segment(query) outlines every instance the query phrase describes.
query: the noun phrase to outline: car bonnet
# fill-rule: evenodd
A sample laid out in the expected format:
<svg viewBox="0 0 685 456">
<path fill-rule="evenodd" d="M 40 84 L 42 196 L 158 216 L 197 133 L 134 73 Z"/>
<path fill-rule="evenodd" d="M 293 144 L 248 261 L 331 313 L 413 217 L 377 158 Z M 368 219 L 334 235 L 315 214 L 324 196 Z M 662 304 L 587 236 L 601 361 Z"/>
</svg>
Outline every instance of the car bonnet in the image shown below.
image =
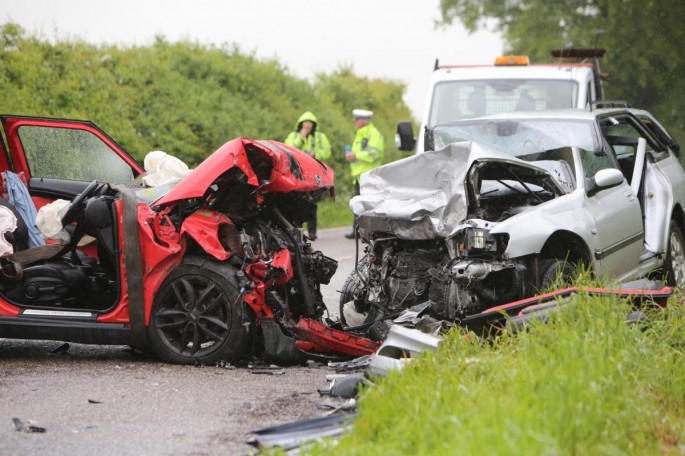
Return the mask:
<svg viewBox="0 0 685 456">
<path fill-rule="evenodd" d="M 164 206 L 181 200 L 202 197 L 217 178 L 232 168 L 237 167 L 246 175 L 248 184 L 258 187 L 258 193 L 281 192 L 305 192 L 328 188 L 333 189 L 334 173 L 330 167 L 297 149 L 275 141 L 265 140 L 254 140 L 246 138 L 238 138 L 226 143 L 206 159 L 186 177 L 165 195 L 154 203 L 155 206 Z M 271 162 L 270 176 L 260 178 L 252 167 L 250 157 L 253 154 L 269 158 Z"/>
<path fill-rule="evenodd" d="M 379 167 L 362 175 L 360 183 L 360 195 L 353 198 L 349 204 L 361 228 L 366 230 L 392 233 L 402 239 L 432 239 L 449 236 L 466 220 L 468 213 L 468 197 L 466 181 L 469 170 L 477 163 L 494 162 L 511 166 L 527 168 L 546 175 L 556 182 L 545 169 L 495 150 L 472 142 L 452 143 L 437 151 L 430 151 Z M 557 192 L 561 195 L 565 191 L 559 187 Z"/>
</svg>

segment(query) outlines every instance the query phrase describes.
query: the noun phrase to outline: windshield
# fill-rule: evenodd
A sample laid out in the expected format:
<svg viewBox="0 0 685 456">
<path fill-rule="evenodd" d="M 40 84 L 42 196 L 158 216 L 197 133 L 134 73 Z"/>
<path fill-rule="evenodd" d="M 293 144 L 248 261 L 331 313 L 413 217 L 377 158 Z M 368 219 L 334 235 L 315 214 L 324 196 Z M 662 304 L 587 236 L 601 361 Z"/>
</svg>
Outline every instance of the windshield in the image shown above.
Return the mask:
<svg viewBox="0 0 685 456">
<path fill-rule="evenodd" d="M 428 125 L 429 127 L 455 120 L 516 111 L 540 111 L 554 109 L 574 109 L 579 85 L 575 81 L 563 80 L 494 79 L 490 80 L 453 81 L 439 83 L 435 86 Z"/>
<path fill-rule="evenodd" d="M 427 150 L 438 150 L 451 143 L 465 141 L 471 141 L 503 152 L 511 156 L 527 160 L 536 159 L 533 155 L 561 148 L 570 148 L 575 147 L 585 151 L 600 151 L 601 147 L 594 133 L 592 121 L 572 120 L 530 119 L 518 120 L 500 119 L 479 119 L 456 122 L 449 124 L 436 126 L 428 136 Z"/>
</svg>

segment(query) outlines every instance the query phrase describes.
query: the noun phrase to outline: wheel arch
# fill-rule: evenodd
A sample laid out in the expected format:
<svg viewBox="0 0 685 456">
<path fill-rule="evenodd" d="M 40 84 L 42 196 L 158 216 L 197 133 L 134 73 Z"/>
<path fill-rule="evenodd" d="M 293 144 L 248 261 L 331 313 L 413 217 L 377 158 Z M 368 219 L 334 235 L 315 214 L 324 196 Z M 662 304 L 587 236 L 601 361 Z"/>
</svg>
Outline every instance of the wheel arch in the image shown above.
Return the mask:
<svg viewBox="0 0 685 456">
<path fill-rule="evenodd" d="M 221 262 L 205 253 L 200 255 L 188 254 L 169 271 L 154 297 L 154 302 L 147 330 L 149 346 L 156 355 L 164 361 L 181 364 L 199 364 L 212 363 L 220 359 L 232 360 L 240 358 L 249 353 L 251 344 L 251 333 L 254 327 L 254 313 L 243 300 L 237 273 L 240 269 L 227 261 Z M 172 308 L 172 314 L 166 313 L 161 319 L 176 319 L 179 312 L 187 314 L 186 320 L 192 329 L 198 336 L 190 336 L 194 347 L 200 346 L 199 352 L 194 349 L 189 354 L 185 352 L 184 339 L 180 339 L 181 345 L 177 346 L 179 335 L 176 329 L 171 329 L 168 321 L 164 322 L 165 330 L 160 326 L 154 315 L 158 308 L 164 312 L 164 308 Z M 177 296 L 176 303 L 169 296 L 169 289 L 177 279 L 193 290 L 192 299 L 179 296 L 177 290 L 171 293 Z M 204 353 L 208 341 L 219 344 Z M 205 311 L 210 312 L 205 318 L 204 325 L 198 324 Z M 210 329 L 206 327 L 209 321 Z M 225 323 L 222 327 L 220 321 Z"/>
<path fill-rule="evenodd" d="M 685 233 L 685 213 L 680 203 L 676 203 L 672 211 L 671 219 L 675 221 L 678 226 L 681 230 L 681 231 Z"/>
<path fill-rule="evenodd" d="M 554 258 L 567 261 L 574 264 L 581 264 L 585 266 L 590 265 L 592 257 L 590 250 L 585 242 L 581 237 L 574 233 L 566 230 L 558 230 L 551 235 L 545 242 L 540 252 L 540 258 Z"/>
</svg>

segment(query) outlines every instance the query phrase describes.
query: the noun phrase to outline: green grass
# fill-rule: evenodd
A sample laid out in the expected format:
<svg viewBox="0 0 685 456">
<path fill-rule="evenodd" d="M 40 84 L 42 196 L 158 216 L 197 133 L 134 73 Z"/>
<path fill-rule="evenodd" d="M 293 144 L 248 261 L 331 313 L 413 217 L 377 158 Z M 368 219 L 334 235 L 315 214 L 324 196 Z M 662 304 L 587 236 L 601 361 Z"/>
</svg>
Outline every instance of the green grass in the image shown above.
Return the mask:
<svg viewBox="0 0 685 456">
<path fill-rule="evenodd" d="M 318 229 L 345 226 L 352 226 L 353 215 L 349 207 L 349 198 L 337 197 L 335 201 L 329 198 L 326 198 L 318 203 Z"/>
<path fill-rule="evenodd" d="M 458 331 L 450 333 L 437 354 L 425 354 L 401 372 L 390 375 L 365 391 L 360 400 L 359 415 L 352 432 L 340 439 L 334 449 L 329 441 L 313 453 L 400 455 L 405 454 L 529 454 L 535 455 L 600 454 L 681 454 L 685 437 L 685 309 L 680 305 L 649 311 L 650 322 L 646 327 L 629 326 L 624 321 L 631 308 L 627 302 L 610 297 L 600 298 L 579 295 L 577 307 L 560 312 L 550 324 L 535 324 L 527 331 L 517 335 L 506 334 L 493 341 L 482 341 Z"/>
</svg>

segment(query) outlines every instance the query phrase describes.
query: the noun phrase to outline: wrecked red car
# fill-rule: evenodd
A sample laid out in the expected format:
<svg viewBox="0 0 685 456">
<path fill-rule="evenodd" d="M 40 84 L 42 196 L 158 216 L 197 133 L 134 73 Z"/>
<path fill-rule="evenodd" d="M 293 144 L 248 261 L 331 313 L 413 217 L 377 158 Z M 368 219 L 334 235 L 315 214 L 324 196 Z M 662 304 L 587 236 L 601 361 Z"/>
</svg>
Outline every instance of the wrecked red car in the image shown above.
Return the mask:
<svg viewBox="0 0 685 456">
<path fill-rule="evenodd" d="M 284 364 L 301 361 L 304 351 L 323 353 L 331 350 L 352 355 L 369 353 L 376 346 L 370 341 L 330 329 L 321 323 L 325 309 L 319 285 L 328 283 L 338 266 L 336 261 L 313 249 L 300 227 L 312 205 L 326 192 L 333 193 L 333 169 L 296 149 L 277 142 L 239 138 L 226 143 L 177 184 L 152 191 L 134 185 L 144 170 L 106 134 L 89 122 L 3 116 L 2 122 L 7 142 L 0 166 L 22 176 L 37 208 L 57 198 L 72 199 L 61 223 L 72 228 L 68 241 L 20 250 L 3 257 L 0 285 L 0 337 L 59 340 L 93 344 L 125 344 L 152 352 L 165 361 L 177 363 L 210 363 L 236 360 L 255 353 Z M 86 234 L 96 240 L 83 246 Z"/>
</svg>

